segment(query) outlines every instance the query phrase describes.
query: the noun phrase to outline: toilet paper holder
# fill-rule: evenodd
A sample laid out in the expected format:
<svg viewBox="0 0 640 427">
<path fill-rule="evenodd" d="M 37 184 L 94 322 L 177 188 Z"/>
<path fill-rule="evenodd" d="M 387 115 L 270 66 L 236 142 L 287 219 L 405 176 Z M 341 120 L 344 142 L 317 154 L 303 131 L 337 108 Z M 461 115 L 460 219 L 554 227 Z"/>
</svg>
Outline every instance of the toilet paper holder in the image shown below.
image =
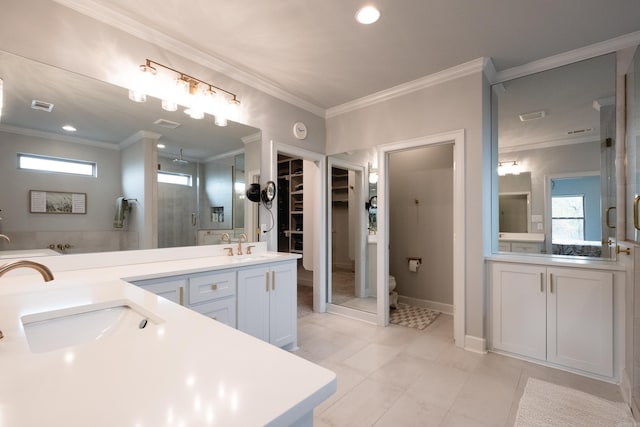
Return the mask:
<svg viewBox="0 0 640 427">
<path fill-rule="evenodd" d="M 413 258 L 409 257 L 407 262 L 409 271 L 415 273 L 417 273 L 422 263 L 422 259 L 420 258 Z"/>
</svg>

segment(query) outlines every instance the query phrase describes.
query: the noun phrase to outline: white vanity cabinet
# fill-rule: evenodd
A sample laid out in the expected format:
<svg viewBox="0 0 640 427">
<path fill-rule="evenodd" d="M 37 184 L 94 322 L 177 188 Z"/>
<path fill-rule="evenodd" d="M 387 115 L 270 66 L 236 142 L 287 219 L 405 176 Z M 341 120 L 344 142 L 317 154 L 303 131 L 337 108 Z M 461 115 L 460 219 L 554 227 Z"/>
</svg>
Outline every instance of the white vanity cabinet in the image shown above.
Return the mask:
<svg viewBox="0 0 640 427">
<path fill-rule="evenodd" d="M 236 324 L 236 271 L 217 271 L 210 272 L 137 281 L 131 282 L 142 288 L 200 313 L 235 328 Z"/>
<path fill-rule="evenodd" d="M 211 318 L 277 346 L 292 349 L 297 345 L 297 263 L 295 258 L 286 260 L 240 267 L 226 268 L 199 273 L 177 275 L 151 279 L 130 281 L 134 284 Z"/>
<path fill-rule="evenodd" d="M 236 271 L 220 271 L 222 272 L 205 273 L 188 276 L 188 307 L 206 316 L 235 328 L 237 324 L 236 319 Z"/>
<path fill-rule="evenodd" d="M 500 350 L 607 377 L 613 377 L 613 354 L 614 334 L 613 311 L 613 272 L 512 263 L 493 263 L 491 269 L 491 348 Z"/>
<path fill-rule="evenodd" d="M 297 333 L 297 291 L 296 287 L 297 265 L 295 261 L 283 262 L 246 268 L 238 271 L 238 329 L 263 340 L 280 347 L 291 345 L 295 346 Z"/>
</svg>

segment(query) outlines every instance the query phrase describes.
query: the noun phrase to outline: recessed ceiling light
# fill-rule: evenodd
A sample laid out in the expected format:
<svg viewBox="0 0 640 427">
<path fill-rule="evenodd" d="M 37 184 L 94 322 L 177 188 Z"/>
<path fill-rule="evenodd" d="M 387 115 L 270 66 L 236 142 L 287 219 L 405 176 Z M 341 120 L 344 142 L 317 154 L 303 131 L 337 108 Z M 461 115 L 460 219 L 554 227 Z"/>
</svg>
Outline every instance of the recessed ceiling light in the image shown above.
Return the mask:
<svg viewBox="0 0 640 427">
<path fill-rule="evenodd" d="M 157 148 L 163 149 L 167 147 L 163 144 L 159 143 L 157 144 Z"/>
<path fill-rule="evenodd" d="M 359 23 L 367 25 L 374 23 L 379 20 L 380 14 L 378 9 L 373 6 L 365 6 L 358 10 L 356 14 L 356 18 Z"/>
<path fill-rule="evenodd" d="M 75 132 L 77 130 L 74 126 L 70 125 L 66 125 L 62 126 L 62 129 L 69 132 Z"/>
</svg>

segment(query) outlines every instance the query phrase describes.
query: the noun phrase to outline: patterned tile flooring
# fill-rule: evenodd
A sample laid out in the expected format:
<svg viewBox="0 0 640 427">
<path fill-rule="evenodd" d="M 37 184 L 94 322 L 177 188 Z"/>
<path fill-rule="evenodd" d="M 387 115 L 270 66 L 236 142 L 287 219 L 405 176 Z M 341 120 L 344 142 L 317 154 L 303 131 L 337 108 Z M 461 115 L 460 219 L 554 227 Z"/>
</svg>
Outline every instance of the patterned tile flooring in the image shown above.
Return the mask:
<svg viewBox="0 0 640 427">
<path fill-rule="evenodd" d="M 416 307 L 405 304 L 398 304 L 398 308 L 391 310 L 389 322 L 393 324 L 414 328 L 421 330 L 425 329 L 428 326 L 440 315 L 440 312 L 420 307 Z"/>
</svg>

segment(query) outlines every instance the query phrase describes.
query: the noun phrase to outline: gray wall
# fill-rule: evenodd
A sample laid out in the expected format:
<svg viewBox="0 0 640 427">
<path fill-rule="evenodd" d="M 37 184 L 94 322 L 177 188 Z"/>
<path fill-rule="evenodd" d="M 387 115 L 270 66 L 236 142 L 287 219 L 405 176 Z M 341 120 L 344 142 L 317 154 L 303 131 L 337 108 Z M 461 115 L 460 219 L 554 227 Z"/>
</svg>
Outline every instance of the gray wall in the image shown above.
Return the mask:
<svg viewBox="0 0 640 427">
<path fill-rule="evenodd" d="M 70 252 L 82 251 L 115 250 L 119 249 L 119 237 L 113 228 L 116 197 L 121 196 L 121 177 L 120 154 L 117 150 L 94 146 L 75 144 L 33 136 L 20 135 L 7 132 L 0 132 L 0 207 L 2 211 L 0 225 L 2 232 L 12 237 L 12 244 L 4 249 L 21 249 L 34 248 L 31 244 L 35 242 L 38 247 L 45 247 L 50 244 L 67 243 L 72 245 Z M 17 170 L 17 152 L 97 162 L 97 177 L 88 177 Z M 30 213 L 29 198 L 29 190 L 74 192 L 87 194 L 87 214 L 38 214 Z"/>
<path fill-rule="evenodd" d="M 466 188 L 465 201 L 467 210 L 474 213 L 466 216 L 466 264 L 465 268 L 466 334 L 476 337 L 484 337 L 485 287 L 484 256 L 490 249 L 490 232 L 484 231 L 491 226 L 490 210 L 491 206 L 491 172 L 489 166 L 483 171 L 483 164 L 490 165 L 491 147 L 489 119 L 489 87 L 481 71 L 357 110 L 327 119 L 327 154 L 335 154 L 425 136 L 461 129 L 465 129 L 466 151 L 466 161 L 465 178 Z"/>
<path fill-rule="evenodd" d="M 389 157 L 390 246 L 389 257 L 390 274 L 396 277 L 398 294 L 404 296 L 446 304 L 453 304 L 453 146 L 448 144 L 393 153 Z M 417 272 L 409 272 L 407 258 L 422 258 L 422 264 Z"/>
</svg>

